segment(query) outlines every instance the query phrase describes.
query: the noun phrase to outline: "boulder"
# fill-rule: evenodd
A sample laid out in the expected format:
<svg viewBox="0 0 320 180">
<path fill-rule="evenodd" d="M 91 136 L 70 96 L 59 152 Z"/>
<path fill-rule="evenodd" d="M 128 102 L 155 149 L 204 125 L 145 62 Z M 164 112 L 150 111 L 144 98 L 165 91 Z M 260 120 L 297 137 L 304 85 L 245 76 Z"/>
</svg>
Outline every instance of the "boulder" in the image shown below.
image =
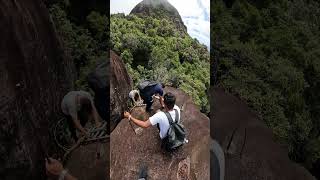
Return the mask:
<svg viewBox="0 0 320 180">
<path fill-rule="evenodd" d="M 132 80 L 129 76 L 125 67 L 124 63 L 121 59 L 114 51 L 110 51 L 110 65 L 111 69 L 110 74 L 110 124 L 110 130 L 112 131 L 120 121 L 122 119 L 123 113 L 128 107 L 128 99 L 129 93 L 132 89 L 132 84 L 133 84 Z"/>
<path fill-rule="evenodd" d="M 258 179 L 287 180 L 316 180 L 305 168 L 289 159 L 287 150 L 274 140 L 272 130 L 266 126 L 264 122 L 243 102 L 238 98 L 226 92 L 221 88 L 215 88 L 211 90 L 211 99 L 212 115 L 213 123 L 211 123 L 211 137 L 213 138 L 221 145 L 224 152 L 225 164 L 225 173 L 224 171 L 225 180 L 254 180 Z M 218 164 L 211 164 L 212 168 Z M 213 158 L 211 162 L 217 162 Z"/>
</svg>

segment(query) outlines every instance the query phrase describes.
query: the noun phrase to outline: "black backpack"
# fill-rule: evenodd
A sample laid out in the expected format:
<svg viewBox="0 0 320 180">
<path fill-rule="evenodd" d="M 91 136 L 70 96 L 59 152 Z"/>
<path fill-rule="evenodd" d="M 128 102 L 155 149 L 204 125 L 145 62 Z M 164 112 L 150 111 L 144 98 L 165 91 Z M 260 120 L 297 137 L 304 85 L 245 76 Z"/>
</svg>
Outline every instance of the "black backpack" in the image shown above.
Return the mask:
<svg viewBox="0 0 320 180">
<path fill-rule="evenodd" d="M 95 93 L 99 92 L 99 93 L 104 91 L 107 89 L 109 81 L 108 74 L 108 66 L 107 62 L 103 62 L 96 67 L 93 72 L 91 72 L 88 76 L 88 83 L 90 87 Z"/>
<path fill-rule="evenodd" d="M 138 84 L 138 88 L 140 92 L 143 92 L 151 87 L 152 87 L 158 84 L 156 81 L 146 80 L 143 81 Z"/>
<path fill-rule="evenodd" d="M 175 121 L 174 122 L 169 112 L 164 112 L 166 115 L 168 119 L 170 126 L 168 130 L 167 135 L 163 140 L 163 145 L 164 147 L 167 151 L 171 151 L 184 144 L 186 136 L 186 133 L 183 125 L 178 122 L 179 120 L 179 114 L 177 110 L 175 109 L 174 109 L 176 114 L 175 119 Z"/>
<path fill-rule="evenodd" d="M 109 101 L 109 80 L 108 73 L 109 65 L 107 61 L 103 61 L 105 62 L 99 64 L 88 76 L 87 79 L 89 87 L 94 91 L 95 95 L 94 100 L 96 108 L 98 112 L 102 119 L 107 120 L 109 116 L 108 110 L 109 106 L 108 99 Z"/>
</svg>

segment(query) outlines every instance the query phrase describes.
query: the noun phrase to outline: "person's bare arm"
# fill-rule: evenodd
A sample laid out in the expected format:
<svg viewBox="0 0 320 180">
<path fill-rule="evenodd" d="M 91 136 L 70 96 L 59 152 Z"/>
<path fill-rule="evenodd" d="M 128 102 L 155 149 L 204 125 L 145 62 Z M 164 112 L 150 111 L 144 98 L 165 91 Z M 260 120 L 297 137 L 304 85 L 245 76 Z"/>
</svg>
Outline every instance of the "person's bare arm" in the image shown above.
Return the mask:
<svg viewBox="0 0 320 180">
<path fill-rule="evenodd" d="M 163 109 L 164 107 L 164 100 L 162 96 L 158 96 L 160 97 L 159 100 L 159 101 L 161 105 Z"/>
<path fill-rule="evenodd" d="M 79 180 L 71 175 L 71 174 L 67 173 L 64 179 L 67 180 Z"/>
<path fill-rule="evenodd" d="M 78 116 L 76 110 L 75 111 L 74 106 L 70 106 L 69 108 L 70 108 L 69 112 L 72 118 L 74 124 L 77 129 L 85 135 L 88 135 L 88 132 L 84 129 L 80 123 L 80 119 L 79 121 Z M 79 96 L 77 95 L 74 100 L 75 106 L 78 106 L 80 99 L 79 101 Z"/>
<path fill-rule="evenodd" d="M 47 172 L 47 175 L 53 177 L 57 177 L 58 179 L 61 173 L 62 173 L 64 169 L 62 163 L 55 159 L 51 158 L 49 158 L 50 160 L 50 164 L 46 158 L 45 160 L 45 164 Z M 74 177 L 68 172 L 67 172 L 64 177 L 64 180 L 76 180 L 78 179 Z"/>
<path fill-rule="evenodd" d="M 88 132 L 84 129 L 80 123 L 80 121 L 78 119 L 77 114 L 73 114 L 75 115 L 72 115 L 73 122 L 76 128 L 80 131 L 86 135 Z"/>
<path fill-rule="evenodd" d="M 124 112 L 124 117 L 127 118 L 132 121 L 137 125 L 143 128 L 147 128 L 151 126 L 150 120 L 148 119 L 147 121 L 143 121 L 133 117 L 131 115 L 129 112 Z"/>
<path fill-rule="evenodd" d="M 100 118 L 101 120 L 101 118 L 96 109 L 95 105 L 92 103 L 91 103 L 93 110 L 92 112 L 93 118 L 97 127 L 101 126 Z"/>
</svg>

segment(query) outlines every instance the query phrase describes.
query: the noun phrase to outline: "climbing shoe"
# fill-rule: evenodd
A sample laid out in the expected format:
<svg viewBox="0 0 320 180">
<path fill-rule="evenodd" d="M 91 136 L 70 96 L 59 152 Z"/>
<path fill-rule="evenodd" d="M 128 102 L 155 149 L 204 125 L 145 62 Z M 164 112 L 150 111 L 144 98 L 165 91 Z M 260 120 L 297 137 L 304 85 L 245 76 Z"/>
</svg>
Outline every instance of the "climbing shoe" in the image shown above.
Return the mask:
<svg viewBox="0 0 320 180">
<path fill-rule="evenodd" d="M 139 175 L 139 179 L 137 180 L 147 180 L 147 166 L 144 165 L 140 167 Z"/>
</svg>

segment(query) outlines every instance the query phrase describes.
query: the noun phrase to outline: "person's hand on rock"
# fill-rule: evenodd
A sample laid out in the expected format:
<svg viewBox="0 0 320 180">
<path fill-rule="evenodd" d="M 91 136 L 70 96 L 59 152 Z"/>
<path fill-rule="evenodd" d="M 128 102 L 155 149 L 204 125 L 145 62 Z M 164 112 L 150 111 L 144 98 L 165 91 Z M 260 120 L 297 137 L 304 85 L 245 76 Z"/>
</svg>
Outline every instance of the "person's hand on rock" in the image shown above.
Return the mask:
<svg viewBox="0 0 320 180">
<path fill-rule="evenodd" d="M 87 130 L 83 130 L 81 133 L 81 135 L 86 137 L 87 139 L 90 135 L 89 132 Z"/>
<path fill-rule="evenodd" d="M 47 174 L 50 176 L 59 176 L 62 171 L 63 171 L 63 167 L 62 163 L 55 159 L 51 158 L 49 158 L 50 160 L 50 164 L 47 159 L 45 159 Z"/>
<path fill-rule="evenodd" d="M 124 117 L 129 119 L 129 118 L 131 115 L 129 112 L 125 111 L 124 113 Z"/>
<path fill-rule="evenodd" d="M 102 126 L 102 123 L 101 122 L 97 122 L 96 125 L 97 128 Z"/>
</svg>

